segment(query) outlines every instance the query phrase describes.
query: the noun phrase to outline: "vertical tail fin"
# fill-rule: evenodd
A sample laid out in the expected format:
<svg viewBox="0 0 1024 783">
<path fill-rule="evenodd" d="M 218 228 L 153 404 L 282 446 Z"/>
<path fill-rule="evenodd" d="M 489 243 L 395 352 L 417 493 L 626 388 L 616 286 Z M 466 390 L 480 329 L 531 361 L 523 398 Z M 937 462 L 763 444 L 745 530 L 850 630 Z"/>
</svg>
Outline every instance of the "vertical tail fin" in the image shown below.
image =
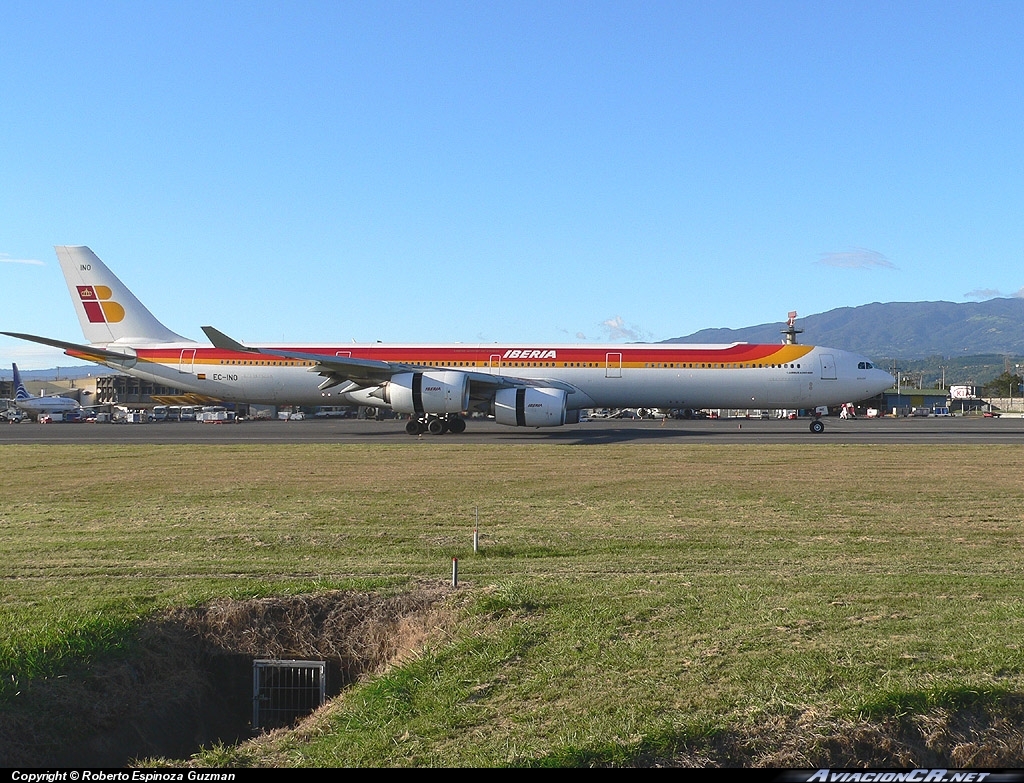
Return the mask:
<svg viewBox="0 0 1024 783">
<path fill-rule="evenodd" d="M 15 388 L 15 401 L 27 400 L 31 398 L 31 396 L 27 391 L 23 383 L 18 369 L 16 363 L 12 363 L 13 373 L 13 384 Z"/>
<path fill-rule="evenodd" d="M 87 246 L 56 246 L 55 250 L 61 267 L 86 340 L 91 344 L 106 344 L 116 342 L 135 344 L 170 342 L 192 342 L 166 328 L 149 311 Z"/>
</svg>

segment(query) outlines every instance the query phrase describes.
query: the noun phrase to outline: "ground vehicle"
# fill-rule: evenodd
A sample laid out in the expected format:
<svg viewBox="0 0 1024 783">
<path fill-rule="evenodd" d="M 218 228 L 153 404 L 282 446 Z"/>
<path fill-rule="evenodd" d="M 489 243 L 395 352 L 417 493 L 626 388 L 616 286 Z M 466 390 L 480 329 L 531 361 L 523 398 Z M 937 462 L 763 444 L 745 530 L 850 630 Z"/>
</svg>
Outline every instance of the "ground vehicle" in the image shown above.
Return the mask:
<svg viewBox="0 0 1024 783">
<path fill-rule="evenodd" d="M 355 418 L 356 414 L 354 410 L 348 406 L 320 406 L 314 415 L 318 418 Z"/>
<path fill-rule="evenodd" d="M 229 411 L 223 406 L 204 406 L 196 415 L 196 420 L 200 422 L 209 423 L 218 423 L 236 420 L 234 411 Z"/>
</svg>

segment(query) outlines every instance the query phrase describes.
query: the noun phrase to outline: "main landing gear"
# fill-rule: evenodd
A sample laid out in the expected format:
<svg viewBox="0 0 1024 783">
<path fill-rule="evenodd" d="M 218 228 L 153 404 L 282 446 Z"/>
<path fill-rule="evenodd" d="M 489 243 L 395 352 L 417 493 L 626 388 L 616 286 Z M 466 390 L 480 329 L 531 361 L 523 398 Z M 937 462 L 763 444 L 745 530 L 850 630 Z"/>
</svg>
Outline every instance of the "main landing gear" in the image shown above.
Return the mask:
<svg viewBox="0 0 1024 783">
<path fill-rule="evenodd" d="M 405 427 L 408 435 L 421 435 L 425 432 L 435 435 L 440 435 L 445 433 L 460 434 L 466 430 L 466 422 L 462 417 L 456 414 L 449 414 L 442 416 L 430 414 L 419 418 L 410 419 Z"/>
</svg>

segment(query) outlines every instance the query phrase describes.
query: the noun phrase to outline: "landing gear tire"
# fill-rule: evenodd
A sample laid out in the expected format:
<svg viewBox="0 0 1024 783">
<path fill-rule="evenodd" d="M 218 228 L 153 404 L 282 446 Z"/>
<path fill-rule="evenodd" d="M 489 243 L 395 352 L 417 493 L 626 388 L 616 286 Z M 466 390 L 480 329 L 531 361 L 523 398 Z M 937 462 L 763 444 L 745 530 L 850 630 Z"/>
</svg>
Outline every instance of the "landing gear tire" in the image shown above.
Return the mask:
<svg viewBox="0 0 1024 783">
<path fill-rule="evenodd" d="M 812 433 L 819 434 L 823 433 L 825 430 L 825 424 L 819 420 L 813 420 L 810 425 L 810 430 Z"/>
<path fill-rule="evenodd" d="M 408 435 L 421 436 L 424 432 L 428 432 L 432 435 L 441 435 L 448 432 L 456 434 L 464 432 L 466 428 L 466 421 L 457 415 L 450 415 L 446 417 L 432 416 L 427 419 L 410 419 L 407 423 L 405 429 Z"/>
</svg>

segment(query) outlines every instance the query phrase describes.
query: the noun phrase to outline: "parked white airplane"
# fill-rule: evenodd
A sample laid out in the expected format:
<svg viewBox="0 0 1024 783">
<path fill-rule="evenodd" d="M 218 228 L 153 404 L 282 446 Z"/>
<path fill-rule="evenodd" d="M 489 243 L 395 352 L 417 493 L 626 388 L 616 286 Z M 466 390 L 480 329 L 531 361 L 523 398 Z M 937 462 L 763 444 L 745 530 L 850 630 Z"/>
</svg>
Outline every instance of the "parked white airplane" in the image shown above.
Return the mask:
<svg viewBox="0 0 1024 783">
<path fill-rule="evenodd" d="M 13 370 L 13 383 L 15 390 L 15 396 L 12 400 L 17 408 L 31 415 L 62 413 L 78 410 L 82 407 L 78 401 L 72 398 L 57 396 L 42 396 L 34 397 L 28 392 L 23 383 L 16 364 L 12 364 Z"/>
<path fill-rule="evenodd" d="M 389 409 L 412 416 L 405 429 L 411 434 L 464 431 L 464 412 L 487 412 L 503 425 L 533 427 L 556 426 L 577 422 L 582 408 L 698 408 L 811 408 L 870 398 L 894 384 L 893 377 L 861 356 L 841 350 L 803 345 L 734 343 L 722 345 L 651 344 L 575 345 L 493 344 L 243 345 L 210 326 L 202 327 L 213 345 L 188 340 L 163 326 L 87 246 L 59 246 L 55 248 L 88 345 L 9 331 L 4 334 L 64 349 L 66 354 L 190 393 L 241 403 L 308 405 L 358 405 Z M 815 418 L 810 429 L 822 433 L 825 424 Z"/>
</svg>

